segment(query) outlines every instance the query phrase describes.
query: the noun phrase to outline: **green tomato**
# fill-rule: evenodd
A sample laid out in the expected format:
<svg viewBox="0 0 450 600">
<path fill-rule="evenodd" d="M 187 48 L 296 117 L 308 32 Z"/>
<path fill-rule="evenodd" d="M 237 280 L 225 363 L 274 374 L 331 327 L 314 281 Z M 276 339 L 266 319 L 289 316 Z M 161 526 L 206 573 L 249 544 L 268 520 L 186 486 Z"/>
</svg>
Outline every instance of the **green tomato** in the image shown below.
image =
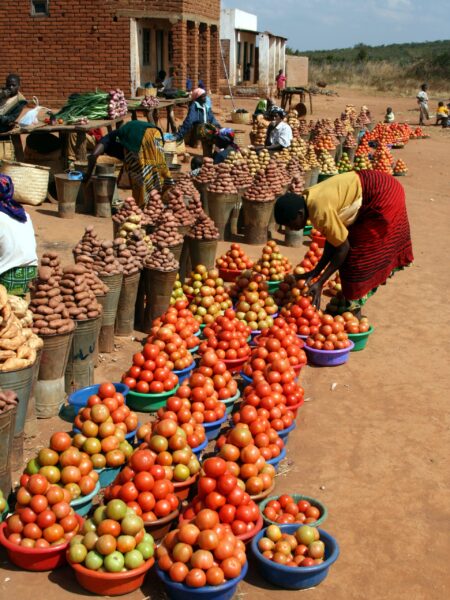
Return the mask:
<svg viewBox="0 0 450 600">
<path fill-rule="evenodd" d="M 70 541 L 70 547 L 78 544 L 82 544 L 83 542 L 84 536 L 80 534 L 76 534 Z"/>
<path fill-rule="evenodd" d="M 106 506 L 99 506 L 94 512 L 92 519 L 93 522 L 97 525 L 99 525 L 101 521 L 105 520 L 107 518 L 106 511 Z"/>
<path fill-rule="evenodd" d="M 133 512 L 133 514 L 128 515 L 122 520 L 121 525 L 122 533 L 125 535 L 129 535 L 134 536 L 138 534 L 144 527 L 144 523 L 142 519 Z"/>
<path fill-rule="evenodd" d="M 84 522 L 81 532 L 82 534 L 86 534 L 89 532 L 95 532 L 96 530 L 96 525 L 92 519 L 86 519 Z"/>
<path fill-rule="evenodd" d="M 143 541 L 135 548 L 141 553 L 141 554 L 146 561 L 154 555 L 154 546 L 153 542 Z"/>
<path fill-rule="evenodd" d="M 2 497 L 0 497 L 0 513 L 1 513 L 5 510 L 7 505 L 6 500 Z"/>
<path fill-rule="evenodd" d="M 26 473 L 30 475 L 36 474 L 38 473 L 41 466 L 38 461 L 37 458 L 32 458 L 27 464 L 26 469 Z"/>
<path fill-rule="evenodd" d="M 108 502 L 106 509 L 106 514 L 108 518 L 120 521 L 126 516 L 128 507 L 127 507 L 126 503 L 119 499 L 115 499 Z"/>
<path fill-rule="evenodd" d="M 142 541 L 146 543 L 150 543 L 150 544 L 154 545 L 154 540 L 153 536 L 149 533 L 146 532 L 144 535 L 144 536 Z"/>
<path fill-rule="evenodd" d="M 98 539 L 98 534 L 94 531 L 90 531 L 84 536 L 82 544 L 89 550 L 94 550 L 96 544 Z"/>
<path fill-rule="evenodd" d="M 108 572 L 120 572 L 124 567 L 124 558 L 123 554 L 117 551 L 112 552 L 112 553 L 105 557 L 104 562 L 104 566 Z"/>
<path fill-rule="evenodd" d="M 295 533 L 296 538 L 299 543 L 308 546 L 315 540 L 315 528 L 305 525 L 299 528 Z"/>
<path fill-rule="evenodd" d="M 92 551 L 89 551 L 85 559 L 85 565 L 88 569 L 96 571 L 102 567 L 103 565 L 103 558 L 99 553 L 94 550 L 90 550 Z"/>
<path fill-rule="evenodd" d="M 189 469 L 186 465 L 178 464 L 174 469 L 173 473 L 173 477 L 175 481 L 185 481 L 190 477 L 190 473 Z"/>
<path fill-rule="evenodd" d="M 87 548 L 83 544 L 78 543 L 70 547 L 69 552 L 69 557 L 71 562 L 78 564 L 82 563 L 86 559 L 88 552 Z"/>
<path fill-rule="evenodd" d="M 132 570 L 140 567 L 144 562 L 143 556 L 140 551 L 136 549 L 126 553 L 124 558 L 124 562 L 126 569 Z"/>
</svg>

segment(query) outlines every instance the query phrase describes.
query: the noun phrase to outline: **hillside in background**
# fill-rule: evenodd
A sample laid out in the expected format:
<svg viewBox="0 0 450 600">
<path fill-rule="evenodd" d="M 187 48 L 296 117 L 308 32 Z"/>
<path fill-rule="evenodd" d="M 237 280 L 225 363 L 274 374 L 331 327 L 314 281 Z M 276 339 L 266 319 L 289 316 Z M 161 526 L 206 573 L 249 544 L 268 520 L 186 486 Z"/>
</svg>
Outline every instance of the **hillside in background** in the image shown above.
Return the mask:
<svg viewBox="0 0 450 600">
<path fill-rule="evenodd" d="M 396 44 L 378 46 L 369 46 L 362 43 L 350 48 L 314 51 L 301 51 L 288 48 L 288 54 L 307 56 L 310 60 L 310 82 L 324 81 L 328 84 L 340 84 L 370 87 L 383 91 L 395 89 L 409 94 L 425 81 L 429 82 L 432 95 L 437 92 L 450 94 L 450 40 L 441 40 L 432 42 Z"/>
</svg>

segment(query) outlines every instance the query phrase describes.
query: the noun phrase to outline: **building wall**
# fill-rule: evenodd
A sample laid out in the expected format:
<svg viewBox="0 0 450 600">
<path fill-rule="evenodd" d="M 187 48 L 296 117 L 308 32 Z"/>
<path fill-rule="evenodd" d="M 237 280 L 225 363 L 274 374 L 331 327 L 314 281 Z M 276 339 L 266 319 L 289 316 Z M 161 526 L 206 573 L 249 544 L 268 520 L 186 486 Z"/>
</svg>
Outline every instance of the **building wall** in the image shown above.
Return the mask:
<svg viewBox="0 0 450 600">
<path fill-rule="evenodd" d="M 229 78 L 231 85 L 235 85 L 243 79 L 245 65 L 243 63 L 243 45 L 245 41 L 256 46 L 257 20 L 257 16 L 238 9 L 222 9 L 220 17 L 220 36 L 221 40 L 229 40 Z M 238 50 L 238 41 L 242 42 L 241 58 L 240 63 L 237 56 Z M 254 68 L 252 68 L 251 72 L 253 77 Z M 255 53 L 254 49 L 253 58 Z"/>
<path fill-rule="evenodd" d="M 294 87 L 301 86 L 308 86 L 308 64 L 309 62 L 308 57 L 295 56 L 289 55 L 286 58 L 286 67 L 287 85 Z"/>
<path fill-rule="evenodd" d="M 131 19 L 143 17 L 169 19 L 174 31 L 178 32 L 180 18 L 218 24 L 220 16 L 220 0 L 204 0 L 200 3 L 193 0 L 87 0 L 76 2 L 72 0 L 49 0 L 50 15 L 33 17 L 30 13 L 31 0 L 0 0 L 0 25 L 3 32 L 8 31 L 8 41 L 2 44 L 0 67 L 0 82 L 8 72 L 18 72 L 22 78 L 22 88 L 25 95 L 37 95 L 42 105 L 59 102 L 75 91 L 82 92 L 97 89 L 107 90 L 118 86 L 128 94 L 138 85 L 135 60 L 131 66 L 130 45 L 140 43 L 136 38 L 138 25 Z M 187 38 L 180 27 L 180 35 L 174 36 L 175 59 L 182 67 L 179 83 L 183 82 L 188 55 Z M 218 84 L 218 77 L 207 75 L 214 92 Z M 218 65 L 218 44 L 213 59 Z"/>
<path fill-rule="evenodd" d="M 265 89 L 267 94 L 272 94 L 276 86 L 275 78 L 281 68 L 285 71 L 285 55 L 286 39 L 265 32 L 258 34 L 257 39 L 259 50 L 259 83 L 261 87 Z"/>
</svg>

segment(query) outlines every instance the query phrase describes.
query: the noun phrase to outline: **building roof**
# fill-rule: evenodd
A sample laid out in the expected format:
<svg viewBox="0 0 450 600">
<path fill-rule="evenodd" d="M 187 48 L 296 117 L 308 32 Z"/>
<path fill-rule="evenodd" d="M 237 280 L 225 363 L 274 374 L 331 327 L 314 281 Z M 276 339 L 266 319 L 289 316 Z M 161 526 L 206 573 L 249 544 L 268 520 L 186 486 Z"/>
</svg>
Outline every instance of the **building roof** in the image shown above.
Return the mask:
<svg viewBox="0 0 450 600">
<path fill-rule="evenodd" d="M 241 31 L 239 32 L 249 33 L 257 35 L 262 32 L 260 32 L 255 30 L 253 30 L 240 28 L 236 28 L 235 31 Z"/>
<path fill-rule="evenodd" d="M 274 37 L 279 38 L 284 40 L 288 40 L 288 38 L 287 37 L 275 34 L 272 33 L 268 31 L 264 31 L 262 32 L 258 32 L 260 33 L 268 35 L 270 37 Z"/>
</svg>

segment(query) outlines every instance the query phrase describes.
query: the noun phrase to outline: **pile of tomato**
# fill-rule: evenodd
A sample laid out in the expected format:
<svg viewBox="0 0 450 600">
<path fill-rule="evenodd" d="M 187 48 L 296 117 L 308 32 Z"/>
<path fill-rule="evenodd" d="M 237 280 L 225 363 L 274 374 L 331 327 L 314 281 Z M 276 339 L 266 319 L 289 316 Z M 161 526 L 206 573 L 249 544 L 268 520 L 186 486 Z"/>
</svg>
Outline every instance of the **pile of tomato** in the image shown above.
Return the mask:
<svg viewBox="0 0 450 600">
<path fill-rule="evenodd" d="M 185 340 L 177 333 L 173 333 L 173 327 L 168 325 L 160 328 L 156 331 L 156 333 L 148 338 L 147 343 L 158 345 L 161 353 L 173 364 L 172 368 L 178 371 L 183 370 L 193 364 L 194 360 L 192 355 L 188 349 Z M 194 341 L 198 344 L 198 340 Z"/>
<path fill-rule="evenodd" d="M 238 390 L 238 386 L 236 381 L 228 370 L 225 362 L 219 359 L 216 352 L 209 348 L 202 356 L 199 367 L 197 371 L 212 379 L 214 386 L 214 388 L 220 400 L 226 400 L 235 396 Z"/>
<path fill-rule="evenodd" d="M 344 318 L 338 315 L 334 317 L 328 314 L 324 314 L 320 316 L 321 324 L 317 333 L 313 334 L 311 333 L 306 340 L 306 345 L 317 350 L 322 350 L 331 351 L 344 349 L 350 346 L 350 342 L 345 331 Z"/>
<path fill-rule="evenodd" d="M 155 343 L 146 343 L 141 352 L 138 352 L 133 355 L 133 364 L 122 377 L 122 382 L 127 385 L 130 389 L 143 394 L 159 394 L 174 389 L 178 383 L 178 377 L 173 371 L 175 365 L 169 358 L 167 354 L 161 350 L 160 346 Z"/>
<path fill-rule="evenodd" d="M 172 396 L 167 400 L 166 405 L 158 410 L 157 415 L 160 420 L 169 419 L 174 420 L 185 433 L 187 441 L 190 447 L 194 449 L 204 443 L 206 439 L 206 435 L 204 427 L 201 423 L 197 423 L 192 415 L 191 408 L 191 404 L 188 399 L 183 399 L 177 396 Z M 148 435 L 151 435 L 151 424 L 150 427 L 150 433 L 143 438 L 148 442 Z"/>
<path fill-rule="evenodd" d="M 301 499 L 297 502 L 290 494 L 284 494 L 276 499 L 270 500 L 266 505 L 263 512 L 264 516 L 271 521 L 281 524 L 286 524 L 298 522 L 299 523 L 309 524 L 317 521 L 322 516 L 320 510 L 305 499 Z"/>
<path fill-rule="evenodd" d="M 206 586 L 219 586 L 227 581 L 238 577 L 247 561 L 244 543 L 233 534 L 229 526 L 219 524 L 218 512 L 204 508 L 191 523 L 182 524 L 180 528 L 172 531 L 164 538 L 156 553 L 159 568 L 167 573 L 171 580 L 177 583 L 182 583 L 193 588 L 198 588 Z"/>
<path fill-rule="evenodd" d="M 269 373 L 269 369 L 280 374 L 280 381 L 283 374 L 291 367 L 297 371 L 306 364 L 307 358 L 303 349 L 304 343 L 290 329 L 289 333 L 282 329 L 278 329 L 279 338 L 272 335 L 261 335 L 257 341 L 257 347 L 252 350 L 251 355 L 249 359 L 243 368 L 243 373 L 249 377 L 253 377 L 254 372 Z"/>
<path fill-rule="evenodd" d="M 236 426 L 220 436 L 217 441 L 217 446 L 219 450 L 219 456 L 224 445 L 230 444 L 238 448 L 244 448 L 243 444 L 256 446 L 263 457 L 266 461 L 279 456 L 284 446 L 284 442 L 279 436 L 276 430 L 272 428 L 268 419 L 257 415 L 257 411 L 253 406 L 245 405 L 239 411 L 239 421 Z M 223 453 L 227 456 L 235 456 L 231 459 L 239 462 L 242 458 L 237 451 L 227 447 Z M 264 483 L 268 482 L 262 482 L 261 488 L 266 490 Z M 226 453 L 229 449 L 230 453 Z"/>
<path fill-rule="evenodd" d="M 75 513 L 70 504 L 72 497 L 67 489 L 50 483 L 44 475 L 38 474 L 29 475 L 23 474 L 20 480 L 20 486 L 17 492 L 17 501 L 14 513 L 6 519 L 5 535 L 10 543 L 27 548 L 36 548 L 43 549 L 53 546 L 58 546 L 66 543 L 75 536 L 79 529 L 80 525 Z"/>
<path fill-rule="evenodd" d="M 233 243 L 228 251 L 216 260 L 216 266 L 220 269 L 233 270 L 237 270 L 242 271 L 246 269 L 251 269 L 254 263 L 244 252 L 239 244 Z"/>
<path fill-rule="evenodd" d="M 243 358 L 250 353 L 250 348 L 247 342 L 251 332 L 250 327 L 243 321 L 237 320 L 235 312 L 231 309 L 227 309 L 223 316 L 218 316 L 214 323 L 205 327 L 203 331 L 203 337 L 206 339 L 200 344 L 199 351 L 201 354 L 205 352 L 209 349 L 214 349 L 218 357 L 223 360 L 233 360 Z"/>
<path fill-rule="evenodd" d="M 311 567 L 323 563 L 325 555 L 325 546 L 320 537 L 319 529 L 306 525 L 300 526 L 298 530 L 293 534 L 283 533 L 277 525 L 272 525 L 267 528 L 266 535 L 259 540 L 258 547 L 264 557 L 276 563 L 291 567 Z"/>
<path fill-rule="evenodd" d="M 189 303 L 187 299 L 180 299 L 175 302 L 161 317 L 153 321 L 153 326 L 151 330 L 151 335 L 155 335 L 161 327 L 167 327 L 180 336 L 189 350 L 195 348 L 198 344 L 198 338 L 195 334 L 199 331 L 199 323 L 193 316 L 190 310 L 188 309 Z"/>
<path fill-rule="evenodd" d="M 281 308 L 280 314 L 298 335 L 307 336 L 318 334 L 320 323 L 320 314 L 311 303 L 310 298 L 302 296 L 301 295 L 292 305 Z"/>
<path fill-rule="evenodd" d="M 359 320 L 353 313 L 346 311 L 342 315 L 334 317 L 341 323 L 343 318 L 345 332 L 351 334 L 365 333 L 370 330 L 370 325 L 369 321 L 367 317 L 361 317 Z"/>
<path fill-rule="evenodd" d="M 319 248 L 319 245 L 315 242 L 311 242 L 309 249 L 302 260 L 299 264 L 298 267 L 303 269 L 305 273 L 313 270 L 319 261 L 323 254 L 323 248 Z M 313 229 L 311 233 L 315 236 L 321 236 L 322 234 L 317 230 Z M 298 273 L 299 269 L 294 272 Z"/>
<path fill-rule="evenodd" d="M 154 452 L 147 449 L 138 449 L 131 456 L 126 467 L 119 473 L 115 481 L 105 491 L 105 497 L 107 501 L 114 499 L 120 499 L 147 523 L 151 523 L 168 515 L 179 508 L 179 500 L 175 493 L 173 482 L 167 478 L 166 469 L 158 463 Z"/>
<path fill-rule="evenodd" d="M 218 399 L 218 395 L 215 390 L 215 386 L 213 381 L 210 377 L 206 376 L 197 368 L 186 381 L 181 385 L 177 391 L 176 396 L 182 399 L 187 399 L 191 404 L 190 410 L 193 418 L 196 423 L 208 423 L 216 421 L 222 418 L 225 414 L 226 409 L 225 404 Z"/>
<path fill-rule="evenodd" d="M 239 478 L 242 480 L 239 467 L 235 462 L 219 457 L 205 459 L 203 466 L 203 472 L 197 483 L 197 494 L 183 515 L 183 520 L 190 520 L 200 513 L 205 509 L 215 511 L 218 516 L 218 522 L 229 525 L 233 533 L 238 536 L 245 536 L 254 529 L 260 517 L 260 512 L 258 506 L 251 498 L 249 492 L 240 485 Z M 264 475 L 269 475 L 271 465 L 267 465 L 268 469 Z M 270 478 L 269 488 L 272 483 L 272 476 Z"/>
</svg>

